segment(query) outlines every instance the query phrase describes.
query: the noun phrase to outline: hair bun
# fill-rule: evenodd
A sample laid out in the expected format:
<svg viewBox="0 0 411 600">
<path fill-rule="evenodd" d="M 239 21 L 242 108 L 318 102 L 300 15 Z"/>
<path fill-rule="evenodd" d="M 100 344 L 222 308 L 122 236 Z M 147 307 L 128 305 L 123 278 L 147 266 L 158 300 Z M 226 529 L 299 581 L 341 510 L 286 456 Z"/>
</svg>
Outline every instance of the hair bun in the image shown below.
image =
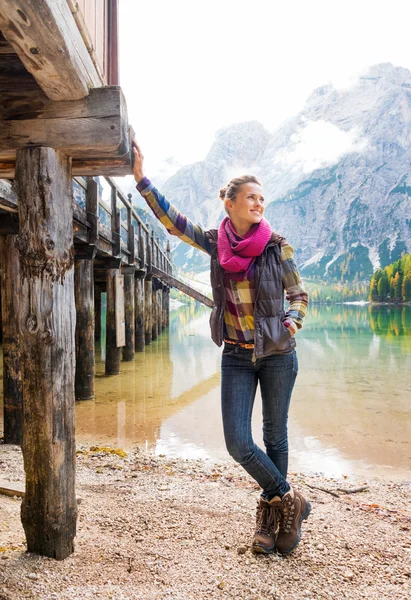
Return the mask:
<svg viewBox="0 0 411 600">
<path fill-rule="evenodd" d="M 227 187 L 228 186 L 224 187 L 223 187 L 220 189 L 219 196 L 221 200 L 224 200 L 226 195 Z"/>
</svg>

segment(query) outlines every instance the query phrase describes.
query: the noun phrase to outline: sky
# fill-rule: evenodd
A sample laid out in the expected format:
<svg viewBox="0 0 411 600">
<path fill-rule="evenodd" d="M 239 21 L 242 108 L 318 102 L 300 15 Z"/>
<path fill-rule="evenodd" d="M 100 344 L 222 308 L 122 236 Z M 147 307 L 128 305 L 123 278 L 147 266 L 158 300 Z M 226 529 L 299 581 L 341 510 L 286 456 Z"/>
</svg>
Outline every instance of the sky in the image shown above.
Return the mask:
<svg viewBox="0 0 411 600">
<path fill-rule="evenodd" d="M 217 130 L 238 122 L 258 119 L 270 131 L 274 131 L 283 121 L 301 110 L 306 99 L 315 88 L 331 82 L 341 89 L 349 84 L 370 65 L 386 62 L 411 69 L 411 0 L 206 0 L 120 0 L 120 83 L 126 95 L 129 118 L 144 153 L 147 174 L 159 172 L 164 161 L 172 156 L 176 164 L 188 164 L 204 158 L 212 143 Z"/>
</svg>

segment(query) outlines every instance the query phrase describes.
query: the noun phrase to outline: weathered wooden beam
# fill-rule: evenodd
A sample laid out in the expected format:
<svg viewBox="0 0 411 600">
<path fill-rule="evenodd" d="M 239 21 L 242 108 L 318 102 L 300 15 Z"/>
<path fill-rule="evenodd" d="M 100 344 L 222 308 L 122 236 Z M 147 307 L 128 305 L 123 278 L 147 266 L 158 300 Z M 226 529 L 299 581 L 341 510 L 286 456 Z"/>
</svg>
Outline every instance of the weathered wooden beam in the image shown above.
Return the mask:
<svg viewBox="0 0 411 600">
<path fill-rule="evenodd" d="M 4 441 L 8 444 L 21 444 L 23 428 L 23 387 L 21 371 L 21 355 L 18 320 L 18 312 L 20 289 L 20 268 L 18 251 L 16 247 L 17 236 L 13 235 L 0 236 L 1 296 L 3 343 L 3 403 L 4 425 Z"/>
<path fill-rule="evenodd" d="M 125 317 L 125 345 L 123 348 L 123 361 L 131 361 L 134 359 L 135 349 L 135 278 L 134 273 L 126 273 L 124 276 L 124 295 Z"/>
<path fill-rule="evenodd" d="M 27 115 L 0 121 L 0 158 L 10 157 L 10 151 L 30 146 L 46 146 L 58 149 L 76 158 L 101 157 L 121 157 L 129 151 L 130 147 L 126 103 L 120 87 L 114 86 L 91 90 L 89 96 L 75 101 L 45 103 L 43 107 L 35 106 Z"/>
<path fill-rule="evenodd" d="M 26 492 L 21 511 L 22 523 L 26 534 L 28 551 L 62 560 L 73 552 L 73 541 L 76 531 L 77 508 L 75 494 L 74 380 L 75 364 L 75 321 L 73 257 L 71 164 L 69 158 L 50 148 L 21 149 L 17 156 L 15 188 L 18 196 L 20 231 L 17 242 L 20 257 L 21 287 L 19 298 L 19 314 L 24 410 L 24 433 L 22 447 L 26 477 Z"/>
<path fill-rule="evenodd" d="M 144 314 L 145 309 L 144 302 L 144 273 L 138 271 L 135 281 L 135 348 L 136 352 L 144 352 L 145 348 L 145 318 Z"/>
<path fill-rule="evenodd" d="M 131 171 L 130 158 L 130 154 L 126 153 L 122 157 L 116 158 L 95 158 L 91 156 L 84 158 L 73 158 L 72 169 L 73 176 L 121 176 L 130 175 Z M 15 161 L 13 157 L 7 158 L 1 158 L 1 151 L 0 153 L 0 176 L 6 178 L 14 179 L 15 175 Z"/>
<path fill-rule="evenodd" d="M 86 47 L 66 0 L 44 0 L 37 2 L 30 0 L 0 0 L 0 28 L 7 41 L 12 45 L 27 69 L 35 78 L 47 96 L 57 101 L 78 99 L 86 96 L 91 88 L 100 86 L 102 83 Z"/>
<path fill-rule="evenodd" d="M 205 305 L 212 308 L 214 304 L 212 300 L 203 294 L 192 288 L 175 278 L 170 274 L 163 271 L 152 265 L 151 270 L 152 275 L 168 285 L 177 289 Z"/>
<path fill-rule="evenodd" d="M 76 315 L 76 330 L 75 334 L 76 356 L 75 387 L 75 400 L 87 400 L 94 397 L 95 346 L 94 341 L 94 326 L 95 322 L 94 311 L 94 290 L 93 259 L 76 259 L 75 264 L 75 293 Z"/>
</svg>

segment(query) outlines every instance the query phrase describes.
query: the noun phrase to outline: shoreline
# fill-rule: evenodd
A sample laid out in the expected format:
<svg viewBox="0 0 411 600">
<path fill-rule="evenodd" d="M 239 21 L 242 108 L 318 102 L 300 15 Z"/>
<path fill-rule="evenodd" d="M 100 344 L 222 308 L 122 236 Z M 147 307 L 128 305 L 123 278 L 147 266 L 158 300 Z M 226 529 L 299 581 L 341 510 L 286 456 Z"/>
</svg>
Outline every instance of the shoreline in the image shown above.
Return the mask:
<svg viewBox="0 0 411 600">
<path fill-rule="evenodd" d="M 74 554 L 61 563 L 25 552 L 24 534 L 20 521 L 20 500 L 0 495 L 0 599 L 73 600 L 109 598 L 113 600 L 207 600 L 217 598 L 232 598 L 238 600 L 335 598 L 335 590 L 339 590 L 338 598 L 392 598 L 404 600 L 410 596 L 411 580 L 409 530 L 411 526 L 411 483 L 368 481 L 367 490 L 349 494 L 338 490 L 364 487 L 363 479 L 338 479 L 293 473 L 289 476 L 292 484 L 311 500 L 313 512 L 303 525 L 301 542 L 290 556 L 253 556 L 250 551 L 258 489 L 243 469 L 234 463 L 167 458 L 146 453 L 136 448 L 124 455 L 105 449 L 79 448 L 77 454 L 78 529 Z M 0 445 L 0 463 L 3 479 L 21 480 L 23 473 L 22 457 L 19 447 Z"/>
</svg>

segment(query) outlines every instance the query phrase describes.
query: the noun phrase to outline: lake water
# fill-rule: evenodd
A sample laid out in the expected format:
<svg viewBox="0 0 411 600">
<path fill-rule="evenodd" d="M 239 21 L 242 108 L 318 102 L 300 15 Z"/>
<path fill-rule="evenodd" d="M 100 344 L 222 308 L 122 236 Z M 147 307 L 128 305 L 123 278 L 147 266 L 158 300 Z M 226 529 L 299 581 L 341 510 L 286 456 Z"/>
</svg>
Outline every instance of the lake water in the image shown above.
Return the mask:
<svg viewBox="0 0 411 600">
<path fill-rule="evenodd" d="M 320 472 L 330 476 L 349 475 L 399 480 L 410 478 L 411 450 L 411 307 L 361 306 L 348 305 L 316 307 L 311 304 L 304 328 L 297 335 L 297 350 L 300 368 L 291 404 L 289 423 L 290 455 L 290 470 L 298 472 Z M 172 457 L 229 459 L 224 444 L 220 413 L 220 365 L 221 351 L 210 341 L 208 324 L 209 308 L 186 306 L 170 312 L 170 328 L 130 363 L 122 363 L 120 375 L 106 378 L 98 346 L 96 361 L 96 396 L 94 400 L 76 403 L 77 439 L 79 444 L 100 443 L 128 449 L 135 446 Z M 261 398 L 257 396 L 253 419 L 254 437 L 261 445 Z"/>
</svg>

